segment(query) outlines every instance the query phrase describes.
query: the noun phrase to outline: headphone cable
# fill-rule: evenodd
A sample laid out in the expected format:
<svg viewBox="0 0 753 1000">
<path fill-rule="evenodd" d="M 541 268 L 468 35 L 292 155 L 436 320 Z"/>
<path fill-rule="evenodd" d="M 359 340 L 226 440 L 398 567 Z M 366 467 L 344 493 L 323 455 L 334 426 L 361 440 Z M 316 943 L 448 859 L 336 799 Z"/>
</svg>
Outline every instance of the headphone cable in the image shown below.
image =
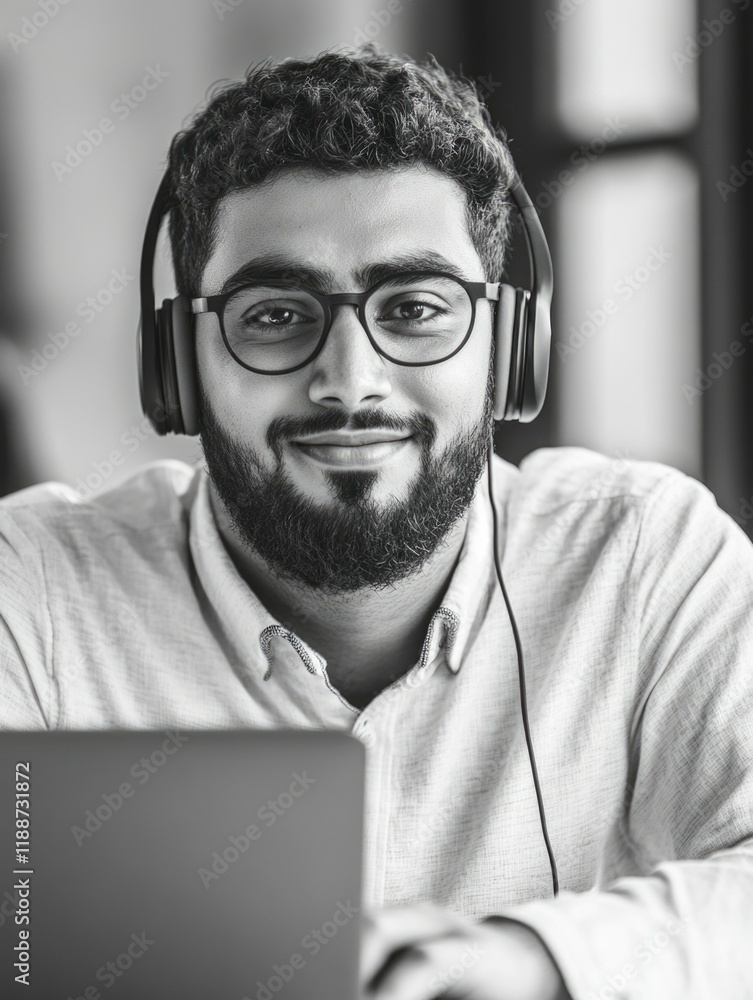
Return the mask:
<svg viewBox="0 0 753 1000">
<path fill-rule="evenodd" d="M 499 540 L 498 513 L 494 498 L 492 471 L 492 462 L 494 455 L 493 430 L 489 441 L 488 472 L 489 495 L 493 514 L 493 538 L 494 560 L 496 574 L 507 609 L 515 643 L 519 672 L 519 683 L 521 711 L 525 736 L 538 806 L 542 832 L 549 860 L 552 878 L 553 894 L 556 898 L 559 891 L 559 884 L 557 868 L 548 832 L 543 802 L 530 732 L 528 716 L 525 675 L 522 648 L 518 629 L 502 576 L 499 552 Z"/>
</svg>

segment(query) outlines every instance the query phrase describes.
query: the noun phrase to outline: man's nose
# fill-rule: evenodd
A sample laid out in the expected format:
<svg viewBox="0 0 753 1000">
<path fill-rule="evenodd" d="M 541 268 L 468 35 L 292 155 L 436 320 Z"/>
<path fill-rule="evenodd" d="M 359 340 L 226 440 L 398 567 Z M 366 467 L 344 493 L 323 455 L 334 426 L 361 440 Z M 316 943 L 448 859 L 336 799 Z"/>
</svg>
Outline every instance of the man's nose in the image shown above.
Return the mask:
<svg viewBox="0 0 753 1000">
<path fill-rule="evenodd" d="M 312 375 L 309 387 L 309 396 L 313 402 L 326 407 L 340 407 L 353 412 L 365 405 L 375 405 L 383 401 L 391 394 L 392 388 L 385 359 L 376 351 L 359 319 L 355 306 L 350 304 L 333 305 L 332 324 L 323 349 L 312 363 Z"/>
</svg>

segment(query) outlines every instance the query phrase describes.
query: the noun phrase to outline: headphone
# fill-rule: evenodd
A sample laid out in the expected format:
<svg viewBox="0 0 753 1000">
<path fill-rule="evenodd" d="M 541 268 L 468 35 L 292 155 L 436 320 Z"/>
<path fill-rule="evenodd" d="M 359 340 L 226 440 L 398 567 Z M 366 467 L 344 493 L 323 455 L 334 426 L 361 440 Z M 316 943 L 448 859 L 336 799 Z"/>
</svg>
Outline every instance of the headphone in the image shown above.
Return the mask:
<svg viewBox="0 0 753 1000">
<path fill-rule="evenodd" d="M 537 213 L 517 174 L 510 190 L 511 201 L 519 212 L 528 249 L 531 291 L 500 282 L 495 321 L 495 383 L 494 420 L 529 422 L 538 415 L 543 405 L 547 387 L 551 338 L 551 305 L 553 286 L 552 260 L 544 232 Z M 146 226 L 140 265 L 140 292 L 141 314 L 138 339 L 138 369 L 142 410 L 158 434 L 198 434 L 198 391 L 193 316 L 188 298 L 182 295 L 163 301 L 161 308 L 155 310 L 154 263 L 157 240 L 162 221 L 171 209 L 169 175 L 165 173 L 155 196 Z"/>
</svg>

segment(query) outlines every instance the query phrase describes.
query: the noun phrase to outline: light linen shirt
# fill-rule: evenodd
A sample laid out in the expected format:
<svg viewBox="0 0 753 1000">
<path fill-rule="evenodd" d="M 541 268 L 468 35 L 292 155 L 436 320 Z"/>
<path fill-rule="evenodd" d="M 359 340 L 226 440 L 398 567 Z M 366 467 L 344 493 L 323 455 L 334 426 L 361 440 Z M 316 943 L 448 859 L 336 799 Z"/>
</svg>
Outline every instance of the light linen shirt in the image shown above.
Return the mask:
<svg viewBox="0 0 753 1000">
<path fill-rule="evenodd" d="M 470 509 L 463 547 L 451 581 L 430 623 L 419 662 L 359 712 L 330 683 L 324 658 L 271 616 L 238 574 L 217 532 L 204 471 L 178 462 L 154 463 L 115 489 L 84 502 L 60 483 L 34 487 L 0 502 L 0 729 L 303 727 L 349 730 L 367 744 L 364 904 L 370 907 L 430 901 L 476 920 L 496 913 L 520 921 L 539 933 L 558 965 L 573 999 L 751 1000 L 753 993 L 753 546 L 702 485 L 664 465 L 608 459 L 583 449 L 537 450 L 517 468 L 495 459 L 495 489 L 501 516 L 502 570 L 522 639 L 532 735 L 561 892 L 554 898 L 521 720 L 517 661 L 510 622 L 493 569 L 491 508 L 484 480 Z"/>
</svg>

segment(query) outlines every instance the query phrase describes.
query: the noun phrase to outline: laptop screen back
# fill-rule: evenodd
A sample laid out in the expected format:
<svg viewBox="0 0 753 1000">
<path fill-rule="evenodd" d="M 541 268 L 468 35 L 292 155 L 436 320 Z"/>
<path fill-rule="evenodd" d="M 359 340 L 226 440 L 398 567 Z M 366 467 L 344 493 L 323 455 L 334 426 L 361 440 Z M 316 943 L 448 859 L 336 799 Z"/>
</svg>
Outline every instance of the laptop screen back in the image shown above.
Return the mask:
<svg viewBox="0 0 753 1000">
<path fill-rule="evenodd" d="M 246 731 L 169 731 L 0 732 L 0 996 L 49 1000 L 162 1000 L 168 996 L 189 1000 L 353 999 L 356 995 L 360 925 L 364 760 L 364 745 L 346 733 L 302 730 Z"/>
</svg>

